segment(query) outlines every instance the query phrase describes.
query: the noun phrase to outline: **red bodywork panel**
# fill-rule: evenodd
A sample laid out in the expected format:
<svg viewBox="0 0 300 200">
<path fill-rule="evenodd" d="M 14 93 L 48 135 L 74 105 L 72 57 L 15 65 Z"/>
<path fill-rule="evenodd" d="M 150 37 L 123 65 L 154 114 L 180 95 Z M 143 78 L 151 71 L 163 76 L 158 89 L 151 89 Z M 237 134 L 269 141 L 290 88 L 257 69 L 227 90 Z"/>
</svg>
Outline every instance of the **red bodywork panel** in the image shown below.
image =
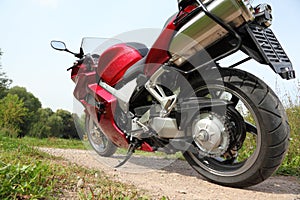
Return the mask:
<svg viewBox="0 0 300 200">
<path fill-rule="evenodd" d="M 126 136 L 118 127 L 115 122 L 114 118 L 115 108 L 117 101 L 115 97 L 100 86 L 97 84 L 92 84 L 88 85 L 89 92 L 95 94 L 94 97 L 99 101 L 103 102 L 105 105 L 105 110 L 101 116 L 100 120 L 98 122 L 97 114 L 97 110 L 94 106 L 88 105 L 86 102 L 85 106 L 88 112 L 94 121 L 101 129 L 112 142 L 119 147 L 124 148 L 128 148 L 128 142 L 126 138 Z M 153 151 L 152 147 L 148 144 L 147 143 L 143 143 L 140 149 L 140 150 L 152 152 Z"/>
<path fill-rule="evenodd" d="M 142 57 L 139 52 L 135 49 L 131 47 L 126 45 L 125 43 L 121 43 L 113 46 L 106 50 L 100 57 L 98 64 L 97 73 L 101 78 L 101 79 L 109 85 L 112 86 L 116 85 L 122 78 L 128 68 L 141 59 Z"/>
<path fill-rule="evenodd" d="M 170 59 L 169 48 L 171 42 L 173 37 L 176 33 L 176 31 L 182 26 L 175 26 L 174 21 L 177 17 L 182 18 L 183 17 L 184 17 L 189 13 L 197 7 L 193 5 L 186 7 L 178 16 L 177 15 L 173 17 L 164 29 L 150 50 L 147 56 L 145 69 L 144 71 L 146 76 L 150 77 L 161 65 L 165 63 Z"/>
<path fill-rule="evenodd" d="M 98 119 L 93 119 L 99 126 L 110 140 L 119 147 L 126 148 L 128 148 L 128 143 L 125 134 L 119 129 L 115 123 L 114 118 L 115 107 L 117 102 L 117 99 L 111 94 L 97 84 L 92 84 L 88 85 L 91 94 L 92 93 L 93 93 L 95 98 L 99 100 L 105 104 L 105 111 L 101 116 L 100 120 L 98 122 Z M 93 109 L 89 111 L 93 112 Z M 93 105 L 94 109 L 96 108 Z"/>
<path fill-rule="evenodd" d="M 173 23 L 175 16 L 162 32 L 161 34 L 152 47 L 149 52 L 146 59 L 146 63 L 144 71 L 145 75 L 149 77 L 164 63 L 168 61 L 170 58 L 169 52 L 168 51 L 171 40 L 173 38 L 175 31 L 176 27 Z"/>
<path fill-rule="evenodd" d="M 81 73 L 77 75 L 76 74 L 77 80 L 76 86 L 73 93 L 73 94 L 76 99 L 80 99 L 80 100 L 85 98 L 85 97 L 88 93 L 89 92 L 87 86 L 88 85 L 96 82 L 96 72 L 94 71 L 95 72 Z M 74 76 L 74 80 L 75 82 L 75 78 Z"/>
</svg>

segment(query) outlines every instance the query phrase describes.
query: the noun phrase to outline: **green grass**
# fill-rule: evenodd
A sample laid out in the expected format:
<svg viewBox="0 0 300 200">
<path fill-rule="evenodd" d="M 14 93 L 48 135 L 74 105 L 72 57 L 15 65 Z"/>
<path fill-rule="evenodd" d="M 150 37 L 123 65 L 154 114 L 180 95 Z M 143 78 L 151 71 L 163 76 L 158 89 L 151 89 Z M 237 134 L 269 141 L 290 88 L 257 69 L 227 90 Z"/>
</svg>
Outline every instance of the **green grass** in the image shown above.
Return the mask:
<svg viewBox="0 0 300 200">
<path fill-rule="evenodd" d="M 300 177 L 300 80 L 296 80 L 296 84 L 292 85 L 293 91 L 293 95 L 288 92 L 281 92 L 278 86 L 277 93 L 280 94 L 283 103 L 286 109 L 287 114 L 290 127 L 290 144 L 289 149 L 281 166 L 278 170 L 277 173 L 283 175 L 290 175 Z"/>
<path fill-rule="evenodd" d="M 300 122 L 300 106 L 298 105 L 293 105 L 295 106 L 291 106 L 287 109 L 286 110 L 288 117 L 290 125 L 291 132 L 290 133 L 290 144 L 289 149 L 281 166 L 277 172 L 278 174 L 285 175 L 289 175 L 296 176 L 300 177 Z"/>
<path fill-rule="evenodd" d="M 70 191 L 75 192 L 76 197 L 82 199 L 148 199 L 142 191 L 138 191 L 135 187 L 117 182 L 111 181 L 103 172 L 99 171 L 86 169 L 76 165 L 67 162 L 59 158 L 51 156 L 45 153 L 39 151 L 31 146 L 33 144 L 40 146 L 49 146 L 51 143 L 46 144 L 46 140 L 39 141 L 31 138 L 19 139 L 0 136 L 0 199 L 56 199 L 64 197 L 66 191 Z M 57 144 L 56 138 L 52 147 L 64 147 L 70 143 L 70 141 L 58 140 L 64 144 Z M 79 178 L 85 181 L 79 188 L 77 185 Z M 81 147 L 77 143 L 73 141 L 71 147 Z"/>
<path fill-rule="evenodd" d="M 50 138 L 48 138 L 41 139 L 29 137 L 25 137 L 21 139 L 22 142 L 30 146 L 45 147 L 53 148 L 72 149 L 87 149 L 81 140 L 71 139 Z"/>
</svg>

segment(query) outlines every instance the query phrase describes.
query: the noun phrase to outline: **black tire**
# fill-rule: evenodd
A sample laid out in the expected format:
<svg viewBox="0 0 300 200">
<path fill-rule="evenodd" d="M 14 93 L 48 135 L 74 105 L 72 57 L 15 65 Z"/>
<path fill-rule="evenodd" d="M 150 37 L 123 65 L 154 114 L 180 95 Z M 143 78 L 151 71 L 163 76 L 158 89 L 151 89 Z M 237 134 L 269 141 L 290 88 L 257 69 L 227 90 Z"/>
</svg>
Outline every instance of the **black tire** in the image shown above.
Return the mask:
<svg viewBox="0 0 300 200">
<path fill-rule="evenodd" d="M 211 88 L 223 88 L 224 90 L 234 94 L 236 100 L 238 96 L 240 102 L 245 104 L 253 116 L 255 126 L 257 130 L 255 135 L 254 130 L 246 130 L 256 137 L 255 142 L 256 148 L 249 157 L 241 161 L 227 162 L 224 156 L 222 161 L 218 158 L 188 151 L 182 153 L 187 161 L 194 169 L 208 180 L 222 185 L 241 188 L 251 186 L 260 183 L 272 175 L 281 164 L 289 145 L 289 127 L 286 114 L 283 106 L 276 95 L 264 82 L 253 75 L 241 70 L 233 69 L 219 69 L 218 73 L 212 73 L 208 75 L 209 79 L 205 81 L 206 86 L 203 86 L 204 82 L 198 80 L 192 84 L 196 94 L 204 87 Z M 243 150 L 251 152 L 249 148 Z M 222 75 L 218 78 L 215 74 Z M 194 145 L 197 149 L 197 145 L 193 142 Z"/>
<path fill-rule="evenodd" d="M 92 119 L 88 116 L 86 118 L 86 123 L 85 121 L 87 135 L 89 142 L 92 147 L 100 156 L 105 157 L 109 157 L 113 155 L 116 152 L 117 148 L 102 132 L 95 124 Z"/>
</svg>

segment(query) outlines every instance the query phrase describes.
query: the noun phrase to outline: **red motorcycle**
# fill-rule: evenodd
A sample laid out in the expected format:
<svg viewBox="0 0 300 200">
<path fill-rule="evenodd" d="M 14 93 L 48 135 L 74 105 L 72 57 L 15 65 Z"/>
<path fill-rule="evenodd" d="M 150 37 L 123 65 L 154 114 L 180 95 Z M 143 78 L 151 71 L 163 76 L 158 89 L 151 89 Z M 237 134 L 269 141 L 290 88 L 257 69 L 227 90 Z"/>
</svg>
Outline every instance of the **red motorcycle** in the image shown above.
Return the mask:
<svg viewBox="0 0 300 200">
<path fill-rule="evenodd" d="M 123 165 L 137 149 L 150 152 L 161 151 L 171 154 L 182 152 L 187 162 L 198 172 L 209 180 L 218 184 L 235 187 L 245 187 L 257 184 L 268 178 L 280 165 L 288 148 L 289 140 L 289 127 L 286 114 L 281 102 L 269 86 L 251 73 L 234 68 L 253 58 L 260 64 L 267 65 L 284 79 L 294 79 L 295 75 L 291 62 L 270 28 L 272 20 L 272 9 L 270 5 L 262 4 L 254 7 L 246 0 L 178 0 L 179 11 L 169 19 L 159 36 L 149 50 L 145 44 L 134 42 L 122 42 L 115 39 L 102 41 L 94 38 L 84 38 L 80 53 L 74 53 L 68 50 L 63 42 L 53 40 L 50 45 L 55 49 L 72 53 L 79 59 L 71 68 L 71 78 L 76 84 L 74 96 L 84 106 L 86 115 L 85 122 L 86 135 L 95 151 L 102 156 L 112 156 L 118 148 L 128 148 L 127 157 L 117 167 Z M 220 60 L 233 54 L 238 51 L 243 52 L 248 57 L 226 67 L 220 65 Z M 95 48 L 86 49 L 86 43 L 91 43 Z"/>
</svg>

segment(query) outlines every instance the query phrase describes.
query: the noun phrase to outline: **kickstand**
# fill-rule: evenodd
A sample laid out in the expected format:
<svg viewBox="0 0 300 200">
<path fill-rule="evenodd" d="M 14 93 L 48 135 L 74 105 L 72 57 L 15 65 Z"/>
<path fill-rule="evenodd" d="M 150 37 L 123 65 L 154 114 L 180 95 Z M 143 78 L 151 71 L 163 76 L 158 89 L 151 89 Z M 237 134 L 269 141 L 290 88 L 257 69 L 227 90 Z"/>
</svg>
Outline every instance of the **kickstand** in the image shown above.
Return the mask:
<svg viewBox="0 0 300 200">
<path fill-rule="evenodd" d="M 118 168 L 122 166 L 130 159 L 132 155 L 139 146 L 138 143 L 131 143 L 128 148 L 127 154 L 124 160 L 121 162 L 116 166 L 114 167 L 117 168 Z"/>
</svg>

